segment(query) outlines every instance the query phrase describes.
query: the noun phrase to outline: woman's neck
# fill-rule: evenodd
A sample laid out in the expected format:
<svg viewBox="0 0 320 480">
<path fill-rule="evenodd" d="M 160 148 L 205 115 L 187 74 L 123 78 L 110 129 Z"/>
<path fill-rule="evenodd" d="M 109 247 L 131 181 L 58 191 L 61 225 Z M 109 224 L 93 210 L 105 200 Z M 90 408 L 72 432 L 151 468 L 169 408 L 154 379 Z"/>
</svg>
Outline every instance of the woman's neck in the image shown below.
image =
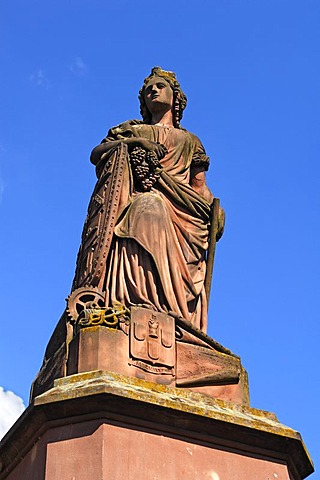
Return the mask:
<svg viewBox="0 0 320 480">
<path fill-rule="evenodd" d="M 164 113 L 162 112 L 154 112 L 152 116 L 151 124 L 155 125 L 168 126 L 173 126 L 173 121 L 172 114 L 171 110 L 168 111 Z"/>
</svg>

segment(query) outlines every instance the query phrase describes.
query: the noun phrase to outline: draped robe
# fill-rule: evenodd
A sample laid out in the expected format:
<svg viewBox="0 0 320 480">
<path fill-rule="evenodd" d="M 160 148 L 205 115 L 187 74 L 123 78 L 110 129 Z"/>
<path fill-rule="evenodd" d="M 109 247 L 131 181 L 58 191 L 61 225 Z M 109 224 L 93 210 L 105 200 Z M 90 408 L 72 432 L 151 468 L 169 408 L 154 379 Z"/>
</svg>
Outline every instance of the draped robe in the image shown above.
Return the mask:
<svg viewBox="0 0 320 480">
<path fill-rule="evenodd" d="M 190 186 L 190 171 L 192 166 L 202 165 L 207 171 L 209 160 L 199 139 L 185 129 L 145 124 L 139 121 L 129 121 L 110 130 L 107 136 L 102 142 L 119 141 L 134 137 L 143 137 L 166 146 L 167 153 L 160 161 L 162 169 L 158 180 L 149 192 L 135 191 L 132 175 L 130 171 L 130 159 L 128 155 L 128 173 L 126 181 L 131 185 L 126 185 L 122 200 L 123 207 L 115 227 L 111 248 L 107 259 L 103 289 L 106 296 L 106 305 L 112 306 L 120 303 L 125 306 L 140 305 L 162 312 L 170 312 L 189 321 L 201 330 L 206 331 L 207 321 L 207 304 L 204 286 L 206 267 L 205 257 L 208 246 L 208 230 L 211 208 L 210 204 Z"/>
</svg>

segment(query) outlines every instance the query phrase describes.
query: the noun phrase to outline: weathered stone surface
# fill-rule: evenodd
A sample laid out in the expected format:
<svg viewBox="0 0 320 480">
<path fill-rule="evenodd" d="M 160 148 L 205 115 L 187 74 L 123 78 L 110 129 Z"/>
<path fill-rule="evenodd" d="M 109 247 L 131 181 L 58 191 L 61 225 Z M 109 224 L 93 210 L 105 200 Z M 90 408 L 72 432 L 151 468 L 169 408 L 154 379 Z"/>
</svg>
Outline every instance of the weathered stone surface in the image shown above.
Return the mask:
<svg viewBox="0 0 320 480">
<path fill-rule="evenodd" d="M 52 389 L 36 398 L 0 444 L 0 456 L 2 468 L 0 480 L 52 480 L 123 479 L 191 480 L 197 478 L 212 480 L 255 480 L 268 477 L 280 480 L 296 480 L 304 478 L 313 471 L 311 462 L 299 434 L 279 422 L 273 414 L 229 402 L 213 399 L 188 390 L 169 387 L 121 375 L 98 371 L 70 376 L 56 381 Z"/>
<path fill-rule="evenodd" d="M 208 344 L 198 345 L 174 340 L 174 332 L 170 341 L 171 348 L 162 348 L 168 351 L 172 350 L 174 354 L 166 359 L 152 361 L 145 353 L 140 357 L 139 350 L 132 351 L 132 341 L 135 340 L 132 325 L 128 335 L 121 330 L 98 326 L 85 328 L 80 329 L 69 345 L 69 355 L 67 369 L 67 375 L 88 372 L 95 370 L 106 370 L 161 384 L 189 388 L 209 396 L 248 405 L 249 401 L 247 375 L 241 364 L 239 357 L 232 354 L 220 352 Z M 142 322 L 138 314 L 140 309 L 136 309 L 135 316 L 137 322 Z M 144 352 L 149 349 L 146 346 Z"/>
<path fill-rule="evenodd" d="M 107 307 L 143 305 L 158 312 L 173 314 L 183 318 L 205 332 L 207 328 L 207 308 L 215 245 L 223 233 L 224 223 L 223 211 L 206 184 L 205 172 L 209 169 L 209 159 L 198 137 L 182 128 L 180 124 L 187 100 L 174 73 L 155 66 L 144 82 L 139 93 L 141 120 L 129 120 L 109 130 L 108 135 L 93 150 L 90 158 L 96 169 L 98 180 L 89 203 L 88 213 L 84 227 L 72 290 L 89 287 L 99 289 Z"/>
<path fill-rule="evenodd" d="M 31 399 L 47 390 L 52 386 L 55 379 L 64 376 L 66 373 L 66 368 L 68 344 L 72 337 L 71 325 L 70 325 L 66 311 L 61 315 L 61 317 L 53 332 L 45 351 L 43 363 L 31 387 L 30 397 Z"/>
<path fill-rule="evenodd" d="M 301 480 L 313 471 L 312 463 L 298 433 L 279 423 L 274 414 L 250 408 L 247 375 L 238 357 L 206 335 L 208 303 L 216 242 L 223 234 L 224 212 L 206 185 L 205 173 L 210 163 L 199 138 L 179 126 L 187 100 L 174 74 L 155 67 L 145 80 L 139 96 L 143 120 L 130 120 L 109 130 L 108 134 L 92 152 L 91 161 L 95 164 L 98 180 L 91 198 L 82 237 L 72 291 L 67 300 L 67 307 L 49 342 L 42 367 L 32 387 L 31 404 L 0 444 L 0 480 L 118 480 L 122 479 L 187 480 L 195 479 L 214 480 Z"/>
<path fill-rule="evenodd" d="M 49 342 L 41 369 L 31 388 L 31 400 L 51 388 L 55 379 L 69 374 L 100 369 L 105 369 L 158 383 L 196 389 L 208 395 L 248 404 L 249 400 L 246 374 L 238 358 L 226 350 L 217 349 L 218 344 L 206 336 L 209 296 L 216 243 L 222 236 L 224 225 L 224 211 L 206 184 L 206 172 L 209 167 L 209 159 L 198 137 L 182 128 L 180 123 L 187 101 L 174 72 L 155 67 L 144 81 L 139 93 L 141 120 L 130 120 L 109 130 L 108 135 L 93 149 L 90 158 L 96 169 L 98 179 L 89 203 L 71 292 L 67 299 L 67 307 Z M 98 325 L 107 329 L 89 330 Z"/>
<path fill-rule="evenodd" d="M 180 320 L 176 321 L 168 315 L 139 307 L 134 307 L 124 321 L 120 320 L 111 328 L 102 325 L 79 328 L 74 336 L 67 315 L 63 315 L 49 343 L 43 365 L 33 385 L 31 399 L 43 393 L 52 387 L 54 380 L 68 375 L 95 370 L 106 370 L 162 384 L 188 388 L 210 396 L 249 405 L 249 399 L 247 375 L 241 364 L 240 358 L 192 325 Z M 171 332 L 165 327 L 164 331 L 167 336 L 163 346 L 161 320 L 164 315 L 165 321 L 170 320 Z M 156 359 L 149 356 L 151 340 L 156 347 L 160 357 Z M 138 325 L 145 338 L 137 340 L 136 325 Z M 148 321 L 157 323 L 159 331 L 154 332 Z M 68 335 L 65 340 L 62 334 Z"/>
</svg>

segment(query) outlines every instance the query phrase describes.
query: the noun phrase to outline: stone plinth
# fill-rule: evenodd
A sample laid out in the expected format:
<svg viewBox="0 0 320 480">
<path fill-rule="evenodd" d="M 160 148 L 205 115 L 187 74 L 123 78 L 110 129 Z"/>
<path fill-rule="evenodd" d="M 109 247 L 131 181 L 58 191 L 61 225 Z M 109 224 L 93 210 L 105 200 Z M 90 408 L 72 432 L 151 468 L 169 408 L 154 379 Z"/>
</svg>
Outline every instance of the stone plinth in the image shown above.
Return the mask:
<svg viewBox="0 0 320 480">
<path fill-rule="evenodd" d="M 301 480 L 313 472 L 312 464 L 299 434 L 293 430 L 279 423 L 274 415 L 263 411 L 206 396 L 187 390 L 161 385 L 135 378 L 102 371 L 77 374 L 55 381 L 54 387 L 45 393 L 38 396 L 4 438 L 0 445 L 1 472 L 0 480 L 112 480 L 134 479 L 153 480 L 255 480 L 260 479 Z"/>
<path fill-rule="evenodd" d="M 105 370 L 168 386 L 180 386 L 212 397 L 243 404 L 249 405 L 249 397 L 247 375 L 241 364 L 240 358 L 225 349 L 229 353 L 224 353 L 205 343 L 195 344 L 178 341 L 173 338 L 173 358 L 171 367 L 156 362 L 152 364 L 150 360 L 146 361 L 132 354 L 132 334 L 130 343 L 130 333 L 133 329 L 132 325 L 127 334 L 119 329 L 109 328 L 102 325 L 80 329 L 69 344 L 67 368 L 67 374 L 70 375 L 98 370 Z M 205 338 L 214 342 L 209 336 Z"/>
<path fill-rule="evenodd" d="M 67 313 L 63 314 L 49 342 L 42 366 L 32 386 L 31 393 L 31 400 L 53 387 L 55 379 L 70 375 L 98 370 L 105 370 L 168 386 L 186 388 L 212 397 L 249 406 L 249 394 L 247 374 L 239 357 L 185 320 L 141 307 L 132 307 L 125 315 L 105 320 L 106 310 L 84 310 L 76 323 L 71 323 Z"/>
</svg>

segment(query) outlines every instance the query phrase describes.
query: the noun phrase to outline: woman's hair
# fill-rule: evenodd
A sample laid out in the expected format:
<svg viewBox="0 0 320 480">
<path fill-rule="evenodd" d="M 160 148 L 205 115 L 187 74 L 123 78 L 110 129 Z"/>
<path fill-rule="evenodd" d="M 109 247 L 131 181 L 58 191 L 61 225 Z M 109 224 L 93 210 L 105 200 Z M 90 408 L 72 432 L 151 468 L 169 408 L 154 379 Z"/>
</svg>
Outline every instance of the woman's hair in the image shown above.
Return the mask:
<svg viewBox="0 0 320 480">
<path fill-rule="evenodd" d="M 151 78 L 156 76 L 164 78 L 169 84 L 172 89 L 173 93 L 173 124 L 176 128 L 180 128 L 180 121 L 183 115 L 183 111 L 186 107 L 187 102 L 187 98 L 181 89 L 180 85 L 176 78 L 176 76 L 174 72 L 162 70 L 160 67 L 153 67 L 150 75 L 145 79 L 142 87 L 139 92 L 140 112 L 145 123 L 150 124 L 151 122 L 151 115 L 147 107 L 145 102 L 144 93 L 146 86 L 148 82 Z"/>
</svg>

